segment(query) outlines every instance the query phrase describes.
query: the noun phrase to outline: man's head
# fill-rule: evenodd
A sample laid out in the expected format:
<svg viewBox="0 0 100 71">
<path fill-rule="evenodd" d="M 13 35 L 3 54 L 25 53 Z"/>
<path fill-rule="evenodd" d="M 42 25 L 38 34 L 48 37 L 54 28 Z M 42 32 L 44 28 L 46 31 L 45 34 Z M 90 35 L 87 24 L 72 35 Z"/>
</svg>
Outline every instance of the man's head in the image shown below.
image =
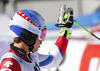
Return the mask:
<svg viewBox="0 0 100 71">
<path fill-rule="evenodd" d="M 46 35 L 46 26 L 44 20 L 40 14 L 35 11 L 31 10 L 23 9 L 25 10 L 21 10 L 13 14 L 13 16 L 12 16 L 10 21 L 9 24 L 10 30 L 13 36 L 14 37 L 18 37 L 17 40 L 19 38 L 20 39 L 27 45 L 29 46 L 29 50 L 32 51 L 33 47 L 33 46 L 36 42 L 36 38 L 37 38 L 41 41 L 43 41 Z"/>
</svg>

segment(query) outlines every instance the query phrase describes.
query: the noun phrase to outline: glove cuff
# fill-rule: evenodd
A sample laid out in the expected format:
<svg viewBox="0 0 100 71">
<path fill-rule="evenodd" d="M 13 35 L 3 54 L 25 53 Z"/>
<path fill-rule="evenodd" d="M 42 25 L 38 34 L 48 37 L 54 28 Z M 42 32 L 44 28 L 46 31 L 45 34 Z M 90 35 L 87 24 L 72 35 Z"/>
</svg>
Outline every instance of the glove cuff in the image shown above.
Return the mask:
<svg viewBox="0 0 100 71">
<path fill-rule="evenodd" d="M 61 30 L 60 35 L 63 36 L 64 36 L 69 39 L 71 37 L 72 29 L 68 29 L 64 27 L 62 27 Z"/>
</svg>

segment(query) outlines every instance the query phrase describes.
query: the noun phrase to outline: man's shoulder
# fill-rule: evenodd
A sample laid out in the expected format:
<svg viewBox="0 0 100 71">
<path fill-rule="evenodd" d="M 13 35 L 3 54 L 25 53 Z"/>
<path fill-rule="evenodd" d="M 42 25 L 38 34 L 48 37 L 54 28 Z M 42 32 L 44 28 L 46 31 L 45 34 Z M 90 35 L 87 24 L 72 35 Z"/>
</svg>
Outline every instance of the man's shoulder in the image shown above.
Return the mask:
<svg viewBox="0 0 100 71">
<path fill-rule="evenodd" d="M 21 71 L 21 68 L 19 62 L 18 64 L 18 60 L 17 62 L 14 58 L 5 58 L 5 60 L 4 58 L 0 64 L 0 71 L 6 71 L 4 70 L 11 71 L 18 71 L 16 70 Z"/>
<path fill-rule="evenodd" d="M 16 60 L 18 62 L 20 62 L 20 59 L 19 58 L 16 54 L 9 52 L 5 54 L 4 54 L 1 59 L 0 62 L 0 63 L 4 60 L 13 60 L 11 61 Z"/>
<path fill-rule="evenodd" d="M 7 52 L 9 53 L 5 53 L 2 57 L 1 60 L 7 58 L 12 58 L 15 59 L 19 57 L 15 54 L 11 52 Z"/>
<path fill-rule="evenodd" d="M 20 71 L 21 71 L 21 68 L 19 62 L 18 56 L 16 54 L 9 52 L 5 54 L 4 54 L 1 59 L 0 64 L 0 71 L 7 71 L 5 70 L 10 71 L 17 71 L 17 70 Z M 16 70 L 15 70 L 15 69 L 16 69 Z"/>
</svg>

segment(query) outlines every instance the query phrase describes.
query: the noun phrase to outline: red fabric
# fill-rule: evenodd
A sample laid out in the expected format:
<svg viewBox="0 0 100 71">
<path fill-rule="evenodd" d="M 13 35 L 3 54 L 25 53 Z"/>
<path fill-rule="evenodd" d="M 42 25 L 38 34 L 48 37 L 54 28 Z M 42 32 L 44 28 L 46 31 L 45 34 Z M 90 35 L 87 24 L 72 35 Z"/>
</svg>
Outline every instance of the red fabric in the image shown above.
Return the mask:
<svg viewBox="0 0 100 71">
<path fill-rule="evenodd" d="M 59 47 L 63 54 L 64 55 L 65 54 L 68 43 L 68 39 L 66 37 L 60 36 L 57 40 L 55 44 Z"/>
<path fill-rule="evenodd" d="M 4 58 L 0 65 L 0 71 L 21 71 L 21 69 L 20 65 L 15 59 L 11 58 L 6 58 L 5 60 Z"/>
</svg>

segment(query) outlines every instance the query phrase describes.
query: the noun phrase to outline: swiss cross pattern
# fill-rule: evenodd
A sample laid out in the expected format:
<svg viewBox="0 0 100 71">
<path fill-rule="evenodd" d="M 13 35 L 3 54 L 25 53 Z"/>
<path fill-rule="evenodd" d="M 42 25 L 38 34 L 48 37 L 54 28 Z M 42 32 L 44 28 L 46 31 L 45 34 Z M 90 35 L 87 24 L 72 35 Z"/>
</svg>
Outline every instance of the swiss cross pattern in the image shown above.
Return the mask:
<svg viewBox="0 0 100 71">
<path fill-rule="evenodd" d="M 22 11 L 18 11 L 17 14 L 19 15 L 32 24 L 38 28 L 37 25 L 35 25 L 31 19 L 21 10 Z"/>
</svg>

